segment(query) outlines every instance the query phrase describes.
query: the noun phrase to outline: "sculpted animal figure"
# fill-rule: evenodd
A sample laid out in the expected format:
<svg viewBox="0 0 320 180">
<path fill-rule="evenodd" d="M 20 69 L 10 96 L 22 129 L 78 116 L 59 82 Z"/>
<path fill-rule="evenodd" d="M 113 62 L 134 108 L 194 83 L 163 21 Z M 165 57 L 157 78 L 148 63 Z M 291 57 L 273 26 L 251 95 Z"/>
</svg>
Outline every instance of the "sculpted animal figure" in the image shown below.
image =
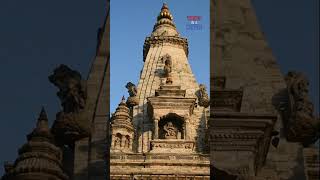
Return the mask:
<svg viewBox="0 0 320 180">
<path fill-rule="evenodd" d="M 86 96 L 86 89 L 85 82 L 81 77 L 80 73 L 76 71 L 70 69 L 68 66 L 64 65 L 60 65 L 59 67 L 55 69 L 53 74 L 49 76 L 49 81 L 55 85 L 59 90 L 57 93 L 57 95 L 61 101 L 61 104 L 65 113 L 74 112 L 80 112 L 85 106 L 87 94 Z"/>
<path fill-rule="evenodd" d="M 207 92 L 206 87 L 204 84 L 200 84 L 199 87 L 199 89 L 197 93 L 198 99 L 198 104 L 201 106 L 205 107 L 205 108 L 209 106 L 210 104 L 210 102 L 209 97 Z"/>
<path fill-rule="evenodd" d="M 84 137 L 88 137 L 90 133 L 90 129 L 88 124 L 88 120 L 87 113 L 85 110 L 87 96 L 86 87 L 86 81 L 82 79 L 80 73 L 71 69 L 65 65 L 61 65 L 55 69 L 53 74 L 49 76 L 49 81 L 55 85 L 59 90 L 57 93 L 57 95 L 61 101 L 61 103 L 63 110 L 57 113 L 56 118 L 53 124 L 52 129 L 58 143 L 63 144 L 70 145 L 75 141 Z"/>
<path fill-rule="evenodd" d="M 128 89 L 129 96 L 131 97 L 135 97 L 137 94 L 137 89 L 135 85 L 136 84 L 131 83 L 133 82 L 128 82 L 125 87 Z"/>
<path fill-rule="evenodd" d="M 291 141 L 300 142 L 305 146 L 312 144 L 319 138 L 319 133 L 320 128 L 319 118 L 314 117 L 314 107 L 311 101 L 310 101 L 308 93 L 309 93 L 309 83 L 305 76 L 301 73 L 296 72 L 292 71 L 287 74 L 285 78 L 287 85 L 288 99 L 289 101 L 287 113 L 287 139 Z"/>
</svg>

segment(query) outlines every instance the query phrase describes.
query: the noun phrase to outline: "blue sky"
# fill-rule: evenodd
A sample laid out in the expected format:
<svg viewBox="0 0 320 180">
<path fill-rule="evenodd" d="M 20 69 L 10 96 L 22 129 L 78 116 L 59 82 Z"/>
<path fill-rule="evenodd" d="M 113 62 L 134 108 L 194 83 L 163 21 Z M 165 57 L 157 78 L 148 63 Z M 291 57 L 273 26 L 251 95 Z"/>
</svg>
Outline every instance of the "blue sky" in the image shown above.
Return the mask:
<svg viewBox="0 0 320 180">
<path fill-rule="evenodd" d="M 263 31 L 266 35 L 267 41 L 272 50 L 278 64 L 283 74 L 285 74 L 292 69 L 304 73 L 309 80 L 310 84 L 310 91 L 311 99 L 314 103 L 315 107 L 315 111 L 319 114 L 319 49 L 319 0 L 252 0 L 258 19 Z"/>
<path fill-rule="evenodd" d="M 145 38 L 151 34 L 152 30 L 162 6 L 163 2 L 166 2 L 174 18 L 174 21 L 181 36 L 187 38 L 189 43 L 189 61 L 192 70 L 198 82 L 206 84 L 209 88 L 210 54 L 209 49 L 210 41 L 209 0 L 203 0 L 199 1 L 191 0 L 178 1 L 168 0 L 169 1 L 155 0 L 151 1 L 147 0 L 131 1 L 133 0 L 119 0 L 115 1 L 111 1 L 111 42 L 110 40 L 111 48 L 111 63 L 110 67 L 111 73 L 111 79 L 110 102 L 111 112 L 114 112 L 123 95 L 128 96 L 127 89 L 124 87 L 129 80 L 137 85 L 139 78 L 140 71 L 143 66 L 143 46 Z M 201 16 L 202 30 L 187 30 L 186 26 L 188 22 L 187 16 Z"/>
<path fill-rule="evenodd" d="M 0 112 L 1 116 L 0 133 L 0 141 L 2 145 L 0 152 L 0 177 L 3 173 L 3 162 L 16 160 L 18 150 L 26 141 L 26 135 L 31 132 L 34 127 L 42 106 L 45 107 L 51 124 L 60 108 L 60 101 L 56 95 L 57 89 L 48 81 L 48 77 L 58 65 L 63 63 L 80 72 L 85 80 L 95 54 L 97 42 L 97 29 L 102 26 L 105 18 L 106 8 L 106 0 L 100 0 L 93 1 L 83 0 L 56 0 L 52 1 L 34 0 L 30 1 L 10 0 L 0 0 L 0 80 L 1 84 L 0 97 Z"/>
</svg>

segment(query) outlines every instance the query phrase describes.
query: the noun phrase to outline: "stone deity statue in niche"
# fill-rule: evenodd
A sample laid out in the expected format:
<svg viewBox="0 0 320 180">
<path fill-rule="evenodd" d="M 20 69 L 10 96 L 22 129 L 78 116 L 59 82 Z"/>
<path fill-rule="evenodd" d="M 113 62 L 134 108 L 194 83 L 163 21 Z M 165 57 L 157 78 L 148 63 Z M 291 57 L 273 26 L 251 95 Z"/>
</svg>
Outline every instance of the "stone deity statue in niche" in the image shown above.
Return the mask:
<svg viewBox="0 0 320 180">
<path fill-rule="evenodd" d="M 121 140 L 117 135 L 115 138 L 114 147 L 119 149 L 121 146 Z"/>
<path fill-rule="evenodd" d="M 168 123 L 164 125 L 165 137 L 165 139 L 177 139 L 177 129 L 173 124 L 172 122 L 168 122 Z"/>
</svg>

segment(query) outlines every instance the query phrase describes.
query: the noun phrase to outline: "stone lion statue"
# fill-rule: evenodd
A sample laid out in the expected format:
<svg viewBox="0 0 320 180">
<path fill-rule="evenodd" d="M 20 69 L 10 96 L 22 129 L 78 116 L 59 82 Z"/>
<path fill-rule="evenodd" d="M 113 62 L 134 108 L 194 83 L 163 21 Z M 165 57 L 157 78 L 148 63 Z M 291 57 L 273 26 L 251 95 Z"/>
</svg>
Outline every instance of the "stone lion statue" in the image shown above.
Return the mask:
<svg viewBox="0 0 320 180">
<path fill-rule="evenodd" d="M 76 71 L 70 69 L 68 66 L 64 65 L 60 65 L 59 67 L 55 69 L 53 74 L 49 76 L 49 81 L 55 85 L 59 90 L 57 93 L 57 95 L 61 101 L 61 104 L 65 113 L 74 112 L 80 112 L 80 110 L 84 109 L 86 101 L 87 94 L 86 93 L 86 89 L 85 82 L 81 77 L 80 73 Z"/>
<path fill-rule="evenodd" d="M 305 146 L 312 144 L 319 138 L 319 126 L 320 128 L 319 118 L 314 117 L 314 107 L 311 101 L 310 101 L 308 93 L 309 93 L 309 83 L 306 77 L 301 73 L 292 71 L 287 74 L 285 78 L 287 85 L 288 96 L 287 123 L 287 136 L 288 140 L 300 142 Z"/>
<path fill-rule="evenodd" d="M 55 69 L 53 74 L 49 76 L 49 81 L 55 85 L 59 90 L 57 93 L 57 95 L 61 101 L 61 103 L 63 110 L 57 113 L 56 118 L 54 122 L 52 127 L 52 131 L 56 138 L 58 143 L 65 144 L 71 144 L 75 141 L 82 138 L 89 136 L 90 132 L 87 114 L 85 110 L 86 100 L 87 97 L 85 81 L 81 77 L 80 73 L 71 69 L 65 65 L 61 65 Z"/>
</svg>

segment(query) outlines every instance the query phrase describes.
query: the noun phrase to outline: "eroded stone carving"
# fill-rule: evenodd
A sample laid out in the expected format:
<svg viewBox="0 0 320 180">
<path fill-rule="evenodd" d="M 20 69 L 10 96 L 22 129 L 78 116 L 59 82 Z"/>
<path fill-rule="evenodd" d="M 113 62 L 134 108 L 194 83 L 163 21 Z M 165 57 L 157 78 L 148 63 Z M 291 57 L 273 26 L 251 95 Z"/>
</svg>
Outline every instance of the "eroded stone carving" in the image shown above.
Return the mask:
<svg viewBox="0 0 320 180">
<path fill-rule="evenodd" d="M 57 113 L 55 121 L 52 128 L 52 130 L 59 142 L 63 144 L 68 144 L 72 143 L 76 140 L 85 137 L 89 136 L 90 132 L 87 122 L 87 115 L 84 109 L 85 109 L 87 95 L 86 88 L 86 81 L 82 79 L 80 73 L 71 69 L 65 65 L 61 65 L 55 69 L 53 74 L 49 76 L 49 81 L 55 85 L 59 90 L 57 95 L 61 101 L 61 103 L 63 110 Z"/>
<path fill-rule="evenodd" d="M 57 94 L 61 101 L 61 104 L 65 113 L 75 112 L 79 112 L 84 109 L 86 101 L 86 97 L 85 80 L 82 80 L 80 73 L 69 68 L 68 66 L 64 65 L 60 65 L 59 67 L 55 69 L 53 75 L 49 75 L 49 81 L 55 85 L 59 90 Z"/>
<path fill-rule="evenodd" d="M 166 84 L 172 84 L 172 79 L 171 75 L 172 69 L 172 60 L 170 55 L 166 54 L 166 55 L 162 57 L 165 64 L 164 69 L 164 75 L 166 78 Z"/>
<path fill-rule="evenodd" d="M 168 123 L 164 125 L 165 137 L 165 139 L 177 139 L 177 129 L 173 124 L 172 122 L 168 122 Z"/>
<path fill-rule="evenodd" d="M 131 82 L 128 82 L 125 87 L 128 89 L 129 96 L 126 103 L 129 107 L 132 107 L 138 105 L 139 101 L 137 97 L 137 89 L 136 85 Z"/>
<path fill-rule="evenodd" d="M 128 94 L 129 92 L 130 97 L 133 97 L 137 95 L 137 89 L 135 85 L 136 84 L 131 83 L 133 82 L 128 82 L 125 87 L 128 89 Z"/>
<path fill-rule="evenodd" d="M 314 109 L 313 105 L 308 96 L 309 91 L 308 87 L 309 83 L 303 74 L 298 72 L 289 72 L 285 78 L 287 85 L 288 95 L 289 101 L 288 108 L 286 112 L 287 130 L 287 138 L 289 141 L 300 142 L 305 146 L 312 144 L 319 138 L 319 126 L 320 128 L 319 118 L 314 117 Z"/>
<path fill-rule="evenodd" d="M 198 104 L 201 106 L 205 107 L 205 108 L 209 106 L 210 104 L 210 102 L 209 97 L 207 92 L 206 87 L 204 84 L 200 84 L 199 86 L 199 90 L 197 91 L 198 101 L 199 99 Z"/>
<path fill-rule="evenodd" d="M 114 142 L 115 140 L 114 145 L 115 148 L 120 148 L 121 144 L 121 138 L 117 136 L 116 135 Z"/>
</svg>

